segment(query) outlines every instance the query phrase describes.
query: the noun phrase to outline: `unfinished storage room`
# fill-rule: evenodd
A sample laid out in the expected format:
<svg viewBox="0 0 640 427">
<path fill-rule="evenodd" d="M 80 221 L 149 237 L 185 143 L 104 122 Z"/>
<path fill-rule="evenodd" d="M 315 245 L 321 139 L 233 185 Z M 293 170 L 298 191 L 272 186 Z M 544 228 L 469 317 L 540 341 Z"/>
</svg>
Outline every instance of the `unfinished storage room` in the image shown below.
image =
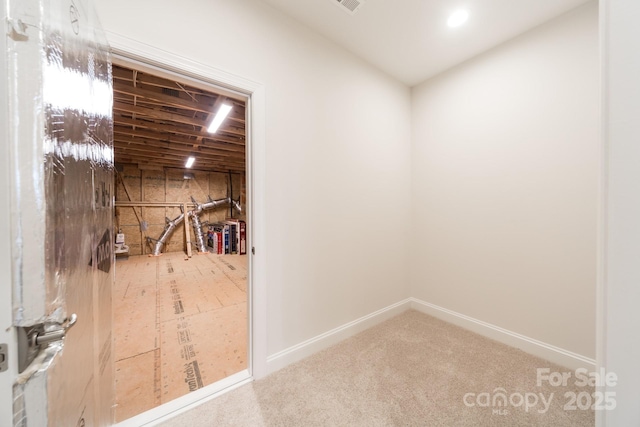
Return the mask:
<svg viewBox="0 0 640 427">
<path fill-rule="evenodd" d="M 116 421 L 124 420 L 223 379 L 248 368 L 248 308 L 247 213 L 245 100 L 242 95 L 202 83 L 183 79 L 151 69 L 137 70 L 127 66 L 113 65 L 114 106 L 115 202 L 116 257 L 114 303 L 114 349 L 115 355 Z"/>
</svg>

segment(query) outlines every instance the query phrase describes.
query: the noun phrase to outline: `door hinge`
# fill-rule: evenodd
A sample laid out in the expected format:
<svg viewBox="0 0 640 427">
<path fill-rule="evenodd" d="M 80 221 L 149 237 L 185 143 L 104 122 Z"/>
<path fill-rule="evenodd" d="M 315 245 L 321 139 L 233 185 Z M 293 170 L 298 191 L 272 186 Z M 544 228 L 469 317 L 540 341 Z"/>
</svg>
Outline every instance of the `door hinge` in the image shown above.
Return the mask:
<svg viewBox="0 0 640 427">
<path fill-rule="evenodd" d="M 6 344 L 0 344 L 0 372 L 5 372 L 8 368 L 8 345 Z"/>
<path fill-rule="evenodd" d="M 77 315 L 73 314 L 56 328 L 46 331 L 43 323 L 27 327 L 18 327 L 18 365 L 19 373 L 22 373 L 31 363 L 36 357 L 42 348 L 46 347 L 50 343 L 64 339 L 66 332 L 77 322 Z"/>
</svg>

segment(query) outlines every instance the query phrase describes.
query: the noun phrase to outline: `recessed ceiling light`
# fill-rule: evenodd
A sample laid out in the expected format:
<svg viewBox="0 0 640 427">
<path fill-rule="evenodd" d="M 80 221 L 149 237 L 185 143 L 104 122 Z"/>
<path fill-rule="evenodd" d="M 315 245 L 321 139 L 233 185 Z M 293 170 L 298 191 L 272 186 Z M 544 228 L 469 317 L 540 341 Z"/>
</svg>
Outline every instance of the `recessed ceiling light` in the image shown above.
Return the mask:
<svg viewBox="0 0 640 427">
<path fill-rule="evenodd" d="M 451 14 L 448 19 L 447 23 L 449 27 L 454 28 L 458 27 L 464 24 L 468 20 L 469 16 L 469 11 L 462 9 L 458 9 Z"/>
<path fill-rule="evenodd" d="M 185 166 L 187 168 L 191 168 L 193 165 L 195 161 L 195 157 L 192 157 L 192 156 L 188 158 L 186 163 Z"/>
<path fill-rule="evenodd" d="M 233 106 L 226 104 L 222 104 L 219 109 L 210 125 L 207 129 L 209 133 L 216 133 L 217 130 L 231 110 Z"/>
</svg>

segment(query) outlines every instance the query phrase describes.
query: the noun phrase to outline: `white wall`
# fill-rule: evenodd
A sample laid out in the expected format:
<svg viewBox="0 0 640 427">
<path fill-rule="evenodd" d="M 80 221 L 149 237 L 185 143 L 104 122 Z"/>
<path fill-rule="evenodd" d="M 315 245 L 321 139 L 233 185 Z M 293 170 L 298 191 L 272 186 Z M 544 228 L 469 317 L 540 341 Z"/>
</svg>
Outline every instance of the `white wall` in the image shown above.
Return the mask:
<svg viewBox="0 0 640 427">
<path fill-rule="evenodd" d="M 272 9 L 261 1 L 187 0 L 96 0 L 96 8 L 107 34 L 117 34 L 262 83 L 266 92 L 266 247 L 257 247 L 258 253 L 266 256 L 267 315 L 268 353 L 272 354 L 408 297 L 407 244 L 410 196 L 409 188 L 410 142 L 410 93 L 409 89 Z M 381 231 L 388 237 L 385 249 Z"/>
<path fill-rule="evenodd" d="M 412 198 L 413 202 L 411 295 L 424 301 L 590 358 L 595 357 L 595 305 L 599 119 L 597 4 L 593 2 L 521 36 L 414 88 L 412 92 Z"/>
<path fill-rule="evenodd" d="M 594 355 L 598 144 L 598 73 L 597 8 L 593 2 L 410 90 L 259 1 L 154 1 L 94 0 L 107 33 L 126 37 L 259 82 L 266 88 L 266 247 L 256 249 L 267 257 L 267 344 L 271 355 L 411 296 L 593 359 Z M 338 209 L 335 221 L 326 221 Z"/>
<path fill-rule="evenodd" d="M 605 206 L 602 248 L 602 286 L 600 290 L 599 345 L 598 361 L 600 366 L 618 375 L 618 383 L 603 390 L 616 393 L 617 406 L 615 411 L 599 412 L 598 426 L 640 426 L 640 336 L 638 329 L 640 322 L 640 29 L 637 22 L 640 15 L 640 2 L 620 0 L 601 0 L 601 31 L 603 54 L 603 132 L 605 144 L 604 193 Z"/>
</svg>

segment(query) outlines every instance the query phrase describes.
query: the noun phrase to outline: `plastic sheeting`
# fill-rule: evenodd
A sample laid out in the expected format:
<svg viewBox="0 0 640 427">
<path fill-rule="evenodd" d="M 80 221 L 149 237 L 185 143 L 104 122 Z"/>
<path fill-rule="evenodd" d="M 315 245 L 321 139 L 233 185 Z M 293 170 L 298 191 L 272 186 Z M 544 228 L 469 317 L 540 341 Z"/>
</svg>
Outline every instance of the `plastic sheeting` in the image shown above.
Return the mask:
<svg viewBox="0 0 640 427">
<path fill-rule="evenodd" d="M 5 0 L 9 11 L 9 36 L 7 57 L 11 115 L 10 146 L 12 158 L 12 227 L 13 313 L 15 326 L 29 326 L 43 322 L 46 329 L 53 329 L 73 312 L 77 314 L 78 322 L 68 333 L 64 341 L 51 344 L 19 378 L 14 388 L 15 426 L 40 425 L 59 426 L 110 425 L 112 421 L 113 385 L 111 288 L 113 283 L 113 161 L 112 136 L 112 81 L 109 49 L 89 2 L 85 0 Z"/>
</svg>

